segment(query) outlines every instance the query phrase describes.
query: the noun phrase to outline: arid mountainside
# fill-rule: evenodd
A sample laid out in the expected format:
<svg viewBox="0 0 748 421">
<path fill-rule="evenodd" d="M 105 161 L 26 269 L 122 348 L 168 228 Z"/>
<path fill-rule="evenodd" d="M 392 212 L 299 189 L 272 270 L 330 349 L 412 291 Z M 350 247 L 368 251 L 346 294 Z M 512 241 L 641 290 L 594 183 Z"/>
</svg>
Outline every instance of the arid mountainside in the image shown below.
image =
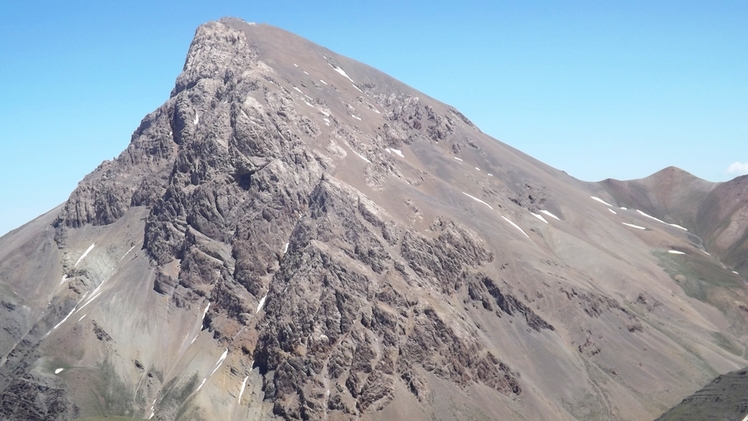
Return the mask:
<svg viewBox="0 0 748 421">
<path fill-rule="evenodd" d="M 601 183 L 621 206 L 627 206 L 640 209 L 658 218 L 676 221 L 680 224 L 691 227 L 690 231 L 702 240 L 692 239 L 700 242 L 723 262 L 739 271 L 743 270 L 748 271 L 748 186 L 748 176 L 739 177 L 724 183 L 711 183 L 697 178 L 688 173 L 673 167 L 669 167 L 642 180 L 621 181 L 609 179 Z"/>
<path fill-rule="evenodd" d="M 746 178 L 714 185 L 672 168 L 642 180 L 585 184 L 482 133 L 462 114 L 374 69 L 271 26 L 224 19 L 199 26 L 169 100 L 143 119 L 123 153 L 86 176 L 64 204 L 0 239 L 0 419 L 47 420 L 113 416 L 160 420 L 391 419 L 428 420 L 632 420 L 653 419 L 719 375 L 747 366 L 744 343 L 748 338 L 748 296 L 741 268 L 746 268 Z"/>
</svg>

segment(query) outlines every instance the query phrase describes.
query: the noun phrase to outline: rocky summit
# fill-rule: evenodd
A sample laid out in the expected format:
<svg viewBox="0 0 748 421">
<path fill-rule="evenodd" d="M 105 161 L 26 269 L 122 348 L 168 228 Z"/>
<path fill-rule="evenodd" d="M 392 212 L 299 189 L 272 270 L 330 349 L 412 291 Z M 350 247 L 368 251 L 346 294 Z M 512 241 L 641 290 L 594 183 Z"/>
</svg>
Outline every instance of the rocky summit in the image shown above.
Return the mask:
<svg viewBox="0 0 748 421">
<path fill-rule="evenodd" d="M 272 26 L 225 19 L 199 26 L 169 100 L 142 120 L 125 151 L 84 177 L 67 202 L 0 239 L 0 420 L 33 420 L 118 417 L 160 420 L 394 420 L 652 420 L 719 375 L 748 366 L 744 344 L 748 337 L 748 204 L 748 176 L 717 185 L 672 167 L 641 180 L 584 183 L 482 133 L 466 116 L 376 70 Z"/>
</svg>

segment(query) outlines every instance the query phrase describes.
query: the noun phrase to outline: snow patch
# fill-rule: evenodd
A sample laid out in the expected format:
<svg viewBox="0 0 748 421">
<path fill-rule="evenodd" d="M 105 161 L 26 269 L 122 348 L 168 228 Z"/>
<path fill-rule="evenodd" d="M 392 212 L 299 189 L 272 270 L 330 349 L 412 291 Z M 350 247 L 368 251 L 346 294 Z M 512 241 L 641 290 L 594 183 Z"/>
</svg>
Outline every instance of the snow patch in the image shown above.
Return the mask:
<svg viewBox="0 0 748 421">
<path fill-rule="evenodd" d="M 616 214 L 618 213 L 613 210 L 614 209 L 608 208 L 608 209 L 609 211 L 614 214 Z"/>
<path fill-rule="evenodd" d="M 610 207 L 614 206 L 606 202 L 598 197 L 594 196 L 590 196 L 593 200 L 597 201 L 608 206 L 612 206 Z"/>
<path fill-rule="evenodd" d="M 454 159 L 455 159 L 462 162 L 463 160 L 462 159 L 458 157 L 454 157 Z"/>
<path fill-rule="evenodd" d="M 475 167 L 475 168 L 477 171 L 481 171 L 479 167 Z"/>
<path fill-rule="evenodd" d="M 289 243 L 287 243 L 289 242 L 285 243 L 285 245 L 283 253 L 285 254 L 288 250 Z"/>
<path fill-rule="evenodd" d="M 461 192 L 465 195 L 476 201 L 481 203 L 493 210 L 493 207 L 484 201 L 467 193 L 463 192 Z"/>
<path fill-rule="evenodd" d="M 62 285 L 67 279 L 67 275 L 63 275 L 63 276 L 59 285 Z"/>
<path fill-rule="evenodd" d="M 79 322 L 88 315 L 86 314 L 88 313 L 85 314 L 78 319 L 78 323 Z"/>
<path fill-rule="evenodd" d="M 61 373 L 64 369 L 65 368 L 58 368 L 54 370 L 54 374 L 57 374 Z"/>
<path fill-rule="evenodd" d="M 627 210 L 627 208 L 625 207 L 620 207 L 621 210 Z"/>
<path fill-rule="evenodd" d="M 207 380 L 207 378 L 204 378 L 201 382 L 197 389 L 196 388 L 196 392 L 200 390 Z"/>
<path fill-rule="evenodd" d="M 548 216 L 560 221 L 560 217 L 559 219 L 557 216 L 550 212 L 546 210 L 540 210 L 540 212 Z"/>
<path fill-rule="evenodd" d="M 622 222 L 622 224 L 636 229 L 644 230 L 647 228 L 636 225 L 628 223 Z"/>
<path fill-rule="evenodd" d="M 362 120 L 361 118 L 355 115 L 350 115 L 355 119 L 356 119 L 360 121 Z"/>
<path fill-rule="evenodd" d="M 240 402 L 246 386 L 248 379 L 249 376 L 246 376 L 242 383 L 240 390 L 239 396 L 238 398 L 238 402 Z"/>
<path fill-rule="evenodd" d="M 548 224 L 547 220 L 541 215 L 531 212 L 532 215 L 540 220 L 545 223 Z"/>
<path fill-rule="evenodd" d="M 493 177 L 493 174 L 489 173 L 488 172 L 488 176 Z"/>
<path fill-rule="evenodd" d="M 355 83 L 347 74 L 342 68 L 336 66 L 331 64 L 331 65 L 335 71 L 343 76 L 348 79 L 351 83 Z"/>
<path fill-rule="evenodd" d="M 294 65 L 295 67 L 299 67 L 295 62 Z"/>
<path fill-rule="evenodd" d="M 731 272 L 737 275 L 738 275 L 740 274 L 736 271 L 733 271 Z"/>
<path fill-rule="evenodd" d="M 306 71 L 302 71 L 307 75 L 308 75 L 310 74 Z"/>
<path fill-rule="evenodd" d="M 404 156 L 401 150 L 391 148 L 387 148 L 386 151 L 389 153 L 394 153 L 396 154 L 402 158 L 404 158 Z"/>
<path fill-rule="evenodd" d="M 326 85 L 328 85 L 327 82 L 323 81 L 325 80 L 320 79 L 320 82 Z"/>
<path fill-rule="evenodd" d="M 194 125 L 197 126 L 199 122 L 199 114 L 196 110 L 195 118 L 193 122 Z"/>
<path fill-rule="evenodd" d="M 681 255 L 685 255 L 686 253 L 681 251 L 675 250 L 668 250 L 668 253 L 673 254 Z"/>
<path fill-rule="evenodd" d="M 294 89 L 300 93 L 304 94 L 303 93 L 299 88 L 298 88 L 294 86 L 293 89 Z"/>
<path fill-rule="evenodd" d="M 363 91 L 354 84 L 352 84 L 353 87 L 360 92 L 364 93 L 363 92 Z"/>
<path fill-rule="evenodd" d="M 258 305 L 256 312 L 256 315 L 262 309 L 265 303 L 267 296 L 267 292 L 261 299 Z"/>
<path fill-rule="evenodd" d="M 94 247 L 96 243 L 92 243 L 87 249 L 79 258 L 75 264 L 74 267 L 78 267 L 77 266 L 89 253 Z"/>
<path fill-rule="evenodd" d="M 524 235 L 528 238 L 530 238 L 523 229 L 513 222 L 504 216 L 502 216 L 503 219 L 509 223 L 514 227 L 517 229 Z"/>
<path fill-rule="evenodd" d="M 676 228 L 686 231 L 688 231 L 688 229 L 679 225 L 675 224 L 667 224 L 669 225 Z"/>
</svg>

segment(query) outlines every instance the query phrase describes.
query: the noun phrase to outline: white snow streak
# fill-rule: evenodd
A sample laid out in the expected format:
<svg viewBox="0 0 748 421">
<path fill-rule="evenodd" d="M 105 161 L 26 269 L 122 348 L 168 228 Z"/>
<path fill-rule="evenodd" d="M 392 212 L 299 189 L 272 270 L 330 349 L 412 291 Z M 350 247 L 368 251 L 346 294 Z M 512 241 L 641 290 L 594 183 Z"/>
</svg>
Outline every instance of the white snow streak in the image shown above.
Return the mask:
<svg viewBox="0 0 748 421">
<path fill-rule="evenodd" d="M 736 271 L 731 271 L 735 274 L 738 275 L 740 274 Z"/>
<path fill-rule="evenodd" d="M 352 84 L 353 87 L 358 90 L 358 91 L 363 93 L 363 91 L 354 84 Z"/>
<path fill-rule="evenodd" d="M 208 377 L 212 376 L 220 367 L 226 358 L 228 354 L 228 349 L 226 349 L 219 359 L 216 364 L 216 366 Z"/>
<path fill-rule="evenodd" d="M 359 153 L 355 150 L 349 146 L 350 149 L 358 156 L 363 160 L 367 162 L 367 163 L 371 163 L 371 161 L 369 160 L 364 156 Z"/>
<path fill-rule="evenodd" d="M 57 368 L 56 370 L 55 368 L 54 374 L 58 374 L 60 373 L 65 369 L 63 368 Z"/>
<path fill-rule="evenodd" d="M 548 224 L 548 221 L 541 215 L 534 213 L 531 212 L 532 215 L 540 220 L 545 223 Z"/>
<path fill-rule="evenodd" d="M 323 81 L 325 80 L 320 79 L 320 82 L 326 85 L 328 85 L 327 82 Z"/>
<path fill-rule="evenodd" d="M 641 215 L 654 220 L 661 223 L 665 224 L 665 222 L 659 219 L 645 213 L 640 210 L 635 210 Z"/>
<path fill-rule="evenodd" d="M 78 319 L 78 323 L 79 322 L 88 315 L 86 314 L 88 313 L 85 314 Z"/>
<path fill-rule="evenodd" d="M 617 212 L 616 212 L 610 208 L 608 208 L 609 211 L 614 214 L 617 214 Z"/>
<path fill-rule="evenodd" d="M 477 171 L 481 171 L 479 167 L 475 167 L 475 168 Z"/>
<path fill-rule="evenodd" d="M 284 251 L 283 253 L 285 254 L 288 250 L 289 243 L 288 242 L 285 244 Z"/>
<path fill-rule="evenodd" d="M 299 67 L 295 62 L 294 65 L 295 67 Z"/>
<path fill-rule="evenodd" d="M 343 69 L 333 65 L 331 65 L 335 71 L 343 76 L 348 79 L 351 83 L 355 83 L 347 74 Z"/>
<path fill-rule="evenodd" d="M 493 176 L 493 174 L 489 173 L 488 172 L 488 176 L 494 177 Z"/>
<path fill-rule="evenodd" d="M 523 229 L 513 222 L 504 216 L 501 217 L 521 232 L 528 238 L 530 238 Z"/>
<path fill-rule="evenodd" d="M 67 275 L 63 275 L 63 276 L 59 285 L 62 285 L 67 279 Z"/>
<path fill-rule="evenodd" d="M 77 310 L 79 311 L 81 310 L 89 304 L 102 293 L 100 292 L 98 292 L 94 294 Z M 98 291 L 98 288 L 97 289 Z"/>
<path fill-rule="evenodd" d="M 123 256 L 120 260 L 120 261 L 130 253 L 135 247 L 135 245 L 131 247 Z"/>
<path fill-rule="evenodd" d="M 550 212 L 546 210 L 540 210 L 540 212 L 548 216 L 560 221 L 560 217 L 559 219 L 557 216 Z"/>
<path fill-rule="evenodd" d="M 53 331 L 66 321 L 76 310 L 76 308 L 74 307 L 67 316 L 63 319 L 56 325 L 54 326 L 50 332 L 50 333 Z"/>
<path fill-rule="evenodd" d="M 458 157 L 455 157 L 453 158 L 459 161 L 464 161 L 462 159 Z"/>
<path fill-rule="evenodd" d="M 387 148 L 386 151 L 389 153 L 394 153 L 403 158 L 404 158 L 404 156 L 401 150 L 391 148 Z"/>
<path fill-rule="evenodd" d="M 625 207 L 620 207 L 621 210 L 627 210 L 627 208 Z"/>
<path fill-rule="evenodd" d="M 358 120 L 360 121 L 363 120 L 359 117 L 355 115 L 352 115 L 353 118 Z"/>
<path fill-rule="evenodd" d="M 304 94 L 303 93 L 299 88 L 298 88 L 294 86 L 293 89 L 294 89 L 300 93 Z"/>
<path fill-rule="evenodd" d="M 673 254 L 681 255 L 685 255 L 687 253 L 681 252 L 683 251 L 673 250 L 668 250 L 668 253 Z"/>
<path fill-rule="evenodd" d="M 89 253 L 94 247 L 96 243 L 92 243 L 92 245 L 88 247 L 88 248 L 79 258 L 75 264 L 74 267 L 78 267 L 77 266 Z"/>
<path fill-rule="evenodd" d="M 310 74 L 306 71 L 303 72 L 307 75 L 308 75 Z"/>
<path fill-rule="evenodd" d="M 683 227 L 676 224 L 673 224 L 667 223 L 659 219 L 649 215 L 639 210 L 637 210 L 638 213 L 646 217 L 654 220 L 663 224 L 664 224 L 675 227 L 682 230 L 688 231 L 687 229 Z"/>
<path fill-rule="evenodd" d="M 593 200 L 597 201 L 608 206 L 612 206 L 610 207 L 614 206 L 606 202 L 598 197 L 594 196 L 590 196 Z"/>
<path fill-rule="evenodd" d="M 644 230 L 647 228 L 636 225 L 623 222 L 621 223 L 623 224 L 630 227 L 637 229 Z"/>
<path fill-rule="evenodd" d="M 478 198 L 475 197 L 467 193 L 463 192 L 461 192 L 465 195 L 476 201 L 481 203 L 493 210 L 493 207 L 487 203 Z"/>
<path fill-rule="evenodd" d="M 241 402 L 241 399 L 245 389 L 248 379 L 249 376 L 246 376 L 242 383 L 238 399 L 238 402 Z"/>
<path fill-rule="evenodd" d="M 201 319 L 201 326 L 202 324 L 211 304 L 209 301 L 206 307 L 203 312 Z"/>
<path fill-rule="evenodd" d="M 196 110 L 195 120 L 194 118 L 193 124 L 196 126 L 198 125 L 199 121 L 199 114 Z"/>
<path fill-rule="evenodd" d="M 265 303 L 267 296 L 267 292 L 261 299 L 258 305 L 256 312 L 256 315 L 262 309 Z"/>
<path fill-rule="evenodd" d="M 207 378 L 204 378 L 201 382 L 199 386 L 196 390 L 196 392 L 200 390 L 207 380 Z"/>
</svg>

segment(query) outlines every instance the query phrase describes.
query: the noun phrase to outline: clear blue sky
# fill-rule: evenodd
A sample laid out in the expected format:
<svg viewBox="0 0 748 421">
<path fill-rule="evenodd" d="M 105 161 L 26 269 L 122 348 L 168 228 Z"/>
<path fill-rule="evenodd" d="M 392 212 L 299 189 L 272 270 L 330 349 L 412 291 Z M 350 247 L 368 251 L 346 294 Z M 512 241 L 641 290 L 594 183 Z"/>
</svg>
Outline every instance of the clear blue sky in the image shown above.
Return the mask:
<svg viewBox="0 0 748 421">
<path fill-rule="evenodd" d="M 199 1 L 31 1 L 2 1 L 0 8 L 0 235 L 65 201 L 80 179 L 103 161 L 122 152 L 142 117 L 167 99 L 197 25 L 226 15 L 275 25 L 375 67 L 462 111 L 486 133 L 582 180 L 641 178 L 672 164 L 710 181 L 723 181 L 748 171 L 748 158 L 748 3 L 691 1 L 565 2 L 537 1 L 448 1 Z"/>
</svg>

